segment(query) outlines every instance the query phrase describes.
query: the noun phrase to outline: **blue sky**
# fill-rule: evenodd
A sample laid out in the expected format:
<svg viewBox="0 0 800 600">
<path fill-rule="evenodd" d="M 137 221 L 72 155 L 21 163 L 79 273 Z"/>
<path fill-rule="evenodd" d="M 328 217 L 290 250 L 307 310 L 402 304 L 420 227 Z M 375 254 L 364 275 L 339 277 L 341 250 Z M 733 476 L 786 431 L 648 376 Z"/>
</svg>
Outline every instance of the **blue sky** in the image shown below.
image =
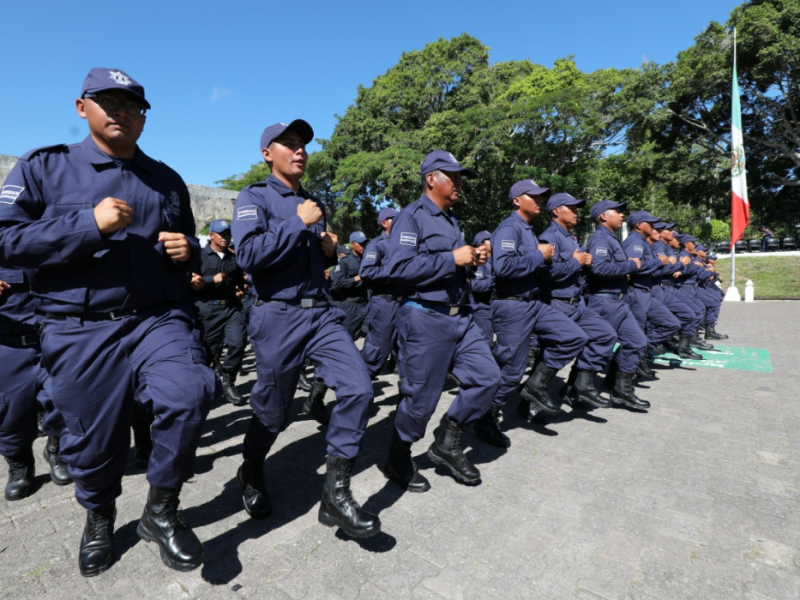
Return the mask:
<svg viewBox="0 0 800 600">
<path fill-rule="evenodd" d="M 0 71 L 0 154 L 19 155 L 33 147 L 80 141 L 86 134 L 86 124 L 75 114 L 74 103 L 88 69 L 99 66 L 123 69 L 144 85 L 152 106 L 140 145 L 145 152 L 175 168 L 187 182 L 205 185 L 246 170 L 260 159 L 257 142 L 265 125 L 303 117 L 311 123 L 318 138 L 329 138 L 336 123 L 335 114 L 343 114 L 355 98 L 358 84 L 369 86 L 374 78 L 392 67 L 404 51 L 420 49 L 429 42 L 467 32 L 489 47 L 491 62 L 527 59 L 550 67 L 556 59 L 572 54 L 581 70 L 634 67 L 647 60 L 663 63 L 673 60 L 712 21 L 724 22 L 737 3 L 731 0 L 615 1 L 578 0 L 554 2 L 485 0 L 376 2 L 215 1 L 66 2 L 11 2 L 1 10 L 4 57 Z"/>
</svg>

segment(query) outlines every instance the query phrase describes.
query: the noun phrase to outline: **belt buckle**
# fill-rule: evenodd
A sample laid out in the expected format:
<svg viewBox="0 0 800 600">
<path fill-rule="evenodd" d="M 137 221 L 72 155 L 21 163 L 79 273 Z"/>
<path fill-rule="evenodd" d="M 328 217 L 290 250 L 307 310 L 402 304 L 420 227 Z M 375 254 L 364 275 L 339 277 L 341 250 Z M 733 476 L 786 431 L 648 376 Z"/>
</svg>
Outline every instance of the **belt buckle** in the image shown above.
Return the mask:
<svg viewBox="0 0 800 600">
<path fill-rule="evenodd" d="M 460 306 L 454 306 L 449 308 L 449 316 L 454 316 L 458 314 L 460 310 Z"/>
<path fill-rule="evenodd" d="M 222 306 L 225 306 L 226 304 L 226 300 L 219 300 L 219 304 Z"/>
<path fill-rule="evenodd" d="M 313 299 L 309 298 L 302 298 L 300 302 L 301 309 L 302 308 L 313 308 L 315 304 Z"/>
<path fill-rule="evenodd" d="M 23 346 L 31 346 L 35 345 L 38 341 L 38 336 L 35 334 L 27 334 L 20 337 Z"/>
</svg>

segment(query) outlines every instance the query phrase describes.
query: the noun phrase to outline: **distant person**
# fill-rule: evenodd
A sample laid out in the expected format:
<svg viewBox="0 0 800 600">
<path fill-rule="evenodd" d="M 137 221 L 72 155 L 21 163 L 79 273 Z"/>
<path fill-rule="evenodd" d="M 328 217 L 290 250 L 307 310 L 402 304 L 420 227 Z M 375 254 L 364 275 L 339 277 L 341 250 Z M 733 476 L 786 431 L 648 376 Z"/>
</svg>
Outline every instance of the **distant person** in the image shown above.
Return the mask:
<svg viewBox="0 0 800 600">
<path fill-rule="evenodd" d="M 768 244 L 774 234 L 771 230 L 770 230 L 765 226 L 761 226 L 760 230 L 761 232 L 761 252 L 767 252 Z"/>
</svg>

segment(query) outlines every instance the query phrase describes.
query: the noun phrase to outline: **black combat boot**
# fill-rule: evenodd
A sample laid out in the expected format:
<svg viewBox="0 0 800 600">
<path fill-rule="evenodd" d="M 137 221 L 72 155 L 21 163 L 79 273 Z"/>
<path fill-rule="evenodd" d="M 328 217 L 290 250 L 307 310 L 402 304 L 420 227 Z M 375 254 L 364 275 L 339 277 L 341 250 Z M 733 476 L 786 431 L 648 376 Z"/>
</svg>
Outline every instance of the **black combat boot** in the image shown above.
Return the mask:
<svg viewBox="0 0 800 600">
<path fill-rule="evenodd" d="M 667 340 L 662 343 L 665 349 L 669 352 L 676 355 L 678 354 L 680 335 L 675 334 L 668 340 Z"/>
<path fill-rule="evenodd" d="M 574 393 L 574 386 L 577 376 L 578 370 L 574 364 L 570 371 L 567 381 L 562 387 L 559 392 L 559 396 L 563 404 L 567 404 L 574 408 L 577 398 Z"/>
<path fill-rule="evenodd" d="M 8 480 L 5 489 L 5 498 L 9 501 L 14 501 L 22 499 L 30 495 L 33 490 L 35 471 L 35 463 L 32 451 L 29 450 L 27 453 L 13 457 L 6 457 L 6 461 L 8 465 Z"/>
<path fill-rule="evenodd" d="M 480 472 L 474 465 L 470 463 L 464 454 L 460 443 L 467 426 L 455 422 L 445 414 L 437 431 L 435 439 L 428 451 L 428 456 L 435 464 L 447 467 L 455 477 L 469 484 L 474 484 L 480 482 Z"/>
<path fill-rule="evenodd" d="M 637 375 L 642 378 L 647 379 L 655 379 L 657 378 L 656 374 L 650 367 L 647 361 L 647 353 L 645 353 L 637 366 Z"/>
<path fill-rule="evenodd" d="M 520 416 L 527 421 L 530 422 L 534 421 L 536 418 L 542 411 L 538 404 L 538 403 L 528 401 L 520 396 L 519 402 L 517 406 L 517 411 Z"/>
<path fill-rule="evenodd" d="M 203 563 L 204 553 L 203 546 L 195 534 L 184 522 L 178 511 L 180 489 L 167 489 L 151 486 L 147 502 L 138 526 L 137 532 L 141 539 L 158 544 L 162 561 L 170 568 L 182 571 L 194 570 Z"/>
<path fill-rule="evenodd" d="M 297 387 L 301 390 L 306 392 L 310 392 L 312 388 L 312 381 L 306 376 L 307 369 L 311 364 L 310 360 L 306 359 L 301 367 L 300 376 Z"/>
<path fill-rule="evenodd" d="M 253 519 L 265 519 L 271 514 L 271 501 L 265 484 L 263 470 L 263 461 L 257 461 L 245 458 L 242 464 L 237 471 L 237 481 L 242 491 L 242 498 L 245 510 Z"/>
<path fill-rule="evenodd" d="M 316 378 L 313 383 L 312 388 L 300 411 L 300 415 L 307 415 L 323 425 L 328 425 L 330 420 L 324 401 L 324 398 L 328 388 L 322 379 Z"/>
<path fill-rule="evenodd" d="M 60 442 L 59 438 L 53 436 L 49 436 L 43 452 L 43 456 L 50 466 L 51 480 L 57 485 L 62 486 L 70 484 L 73 480 L 68 472 L 67 466 L 60 455 Z"/>
<path fill-rule="evenodd" d="M 410 492 L 419 493 L 428 491 L 431 487 L 429 481 L 419 473 L 411 455 L 411 442 L 406 442 L 400 439 L 395 429 L 392 436 L 389 453 L 383 471 L 386 477 L 400 486 Z"/>
<path fill-rule="evenodd" d="M 41 404 L 37 403 L 37 437 L 43 437 L 47 435 L 44 430 L 43 420 L 44 422 L 45 411 Z"/>
<path fill-rule="evenodd" d="M 245 398 L 238 392 L 235 383 L 235 374 L 228 372 L 223 372 L 220 376 L 222 386 L 223 394 L 227 402 L 235 406 L 243 406 L 246 402 Z"/>
<path fill-rule="evenodd" d="M 704 360 L 703 356 L 694 352 L 691 347 L 691 341 L 692 337 L 691 334 L 681 334 L 680 338 L 680 342 L 677 353 L 679 357 L 683 359 Z"/>
<path fill-rule="evenodd" d="M 707 323 L 705 330 L 705 340 L 722 340 L 730 338 L 728 335 L 719 333 L 715 330 L 716 323 Z"/>
<path fill-rule="evenodd" d="M 714 346 L 710 343 L 706 342 L 700 338 L 699 329 L 690 339 L 690 346 L 696 348 L 703 350 L 713 350 Z"/>
<path fill-rule="evenodd" d="M 618 363 L 614 356 L 611 360 L 610 360 L 607 373 L 603 381 L 604 386 L 609 389 L 614 389 L 616 386 L 616 381 L 618 372 Z"/>
<path fill-rule="evenodd" d="M 380 532 L 381 524 L 378 517 L 362 509 L 353 497 L 350 488 L 350 481 L 354 461 L 339 456 L 327 456 L 326 463 L 327 471 L 318 518 L 320 523 L 332 527 L 336 526 L 352 537 L 363 538 L 372 536 Z"/>
<path fill-rule="evenodd" d="M 114 562 L 113 536 L 116 513 L 114 503 L 108 507 L 91 510 L 87 510 L 87 519 L 80 546 L 79 555 L 79 571 L 85 577 L 91 577 L 106 571 Z"/>
<path fill-rule="evenodd" d="M 594 377 L 595 373 L 590 371 L 573 369 L 577 374 L 571 392 L 573 399 L 585 402 L 594 407 L 599 408 L 609 408 L 612 403 L 608 400 L 600 396 L 594 384 Z"/>
<path fill-rule="evenodd" d="M 632 382 L 634 374 L 633 372 L 627 373 L 618 372 L 615 387 L 612 393 L 612 402 L 616 404 L 622 404 L 637 409 L 649 409 L 650 403 L 637 397 L 634 390 Z"/>
<path fill-rule="evenodd" d="M 532 374 L 524 385 L 520 393 L 521 398 L 526 401 L 536 405 L 546 412 L 554 414 L 560 412 L 560 404 L 550 396 L 547 387 L 549 382 L 557 372 L 557 369 L 548 367 L 542 362 L 537 364 Z"/>
<path fill-rule="evenodd" d="M 528 357 L 527 362 L 528 368 L 534 368 L 537 360 L 540 354 L 540 348 L 537 346 L 529 346 L 528 351 Z"/>
<path fill-rule="evenodd" d="M 474 423 L 473 427 L 475 432 L 482 440 L 491 445 L 504 448 L 511 447 L 510 439 L 499 429 L 499 418 L 501 407 L 497 405 L 492 404 L 489 410 L 479 419 Z"/>
<path fill-rule="evenodd" d="M 132 423 L 131 428 L 132 428 L 134 443 L 134 454 L 133 463 L 136 468 L 140 470 L 147 470 L 153 447 L 152 443 L 150 423 Z"/>
</svg>

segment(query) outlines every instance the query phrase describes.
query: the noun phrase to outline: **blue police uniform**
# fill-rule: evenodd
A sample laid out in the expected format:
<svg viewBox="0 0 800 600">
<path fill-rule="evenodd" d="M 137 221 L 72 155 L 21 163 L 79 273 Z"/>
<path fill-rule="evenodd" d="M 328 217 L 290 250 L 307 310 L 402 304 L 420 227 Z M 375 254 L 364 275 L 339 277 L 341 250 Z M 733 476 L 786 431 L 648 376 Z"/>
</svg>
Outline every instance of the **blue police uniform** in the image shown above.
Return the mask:
<svg viewBox="0 0 800 600">
<path fill-rule="evenodd" d="M 362 259 L 352 252 L 343 257 L 331 272 L 330 287 L 330 293 L 337 307 L 341 309 L 346 315 L 344 323 L 345 328 L 353 340 L 366 335 L 368 329 L 366 320 L 367 316 L 368 288 L 362 280 L 356 281 L 355 277 L 359 275 Z"/>
<path fill-rule="evenodd" d="M 539 243 L 529 223 L 515 211 L 498 226 L 492 236 L 493 264 L 495 291 L 491 305 L 493 330 L 497 338 L 494 354 L 501 368 L 502 382 L 494 403 L 502 407 L 509 396 L 518 386 L 526 368 L 531 333 L 536 334 L 541 350 L 541 364 L 557 373 L 581 352 L 589 337 L 570 319 L 560 311 L 539 300 L 538 272 L 545 264 L 544 257 L 537 247 Z M 558 409 L 537 399 L 538 406 L 550 412 Z"/>
<path fill-rule="evenodd" d="M 367 244 L 361 263 L 359 274 L 370 291 L 367 320 L 368 330 L 362 350 L 362 357 L 371 376 L 377 376 L 383 366 L 390 356 L 397 343 L 396 317 L 399 297 L 396 288 L 390 281 L 388 270 L 388 259 L 389 235 L 385 231 Z"/>
<path fill-rule="evenodd" d="M 324 272 L 328 260 L 321 249 L 320 235 L 325 229 L 324 206 L 315 199 L 323 213 L 322 219 L 308 228 L 297 214 L 297 207 L 313 197 L 302 189 L 295 191 L 271 174 L 265 181 L 244 188 L 236 201 L 232 233 L 237 242 L 236 259 L 241 268 L 251 275 L 258 299 L 250 311 L 249 330 L 256 357 L 257 381 L 251 392 L 250 403 L 255 413 L 244 439 L 244 457 L 254 461 L 263 461 L 278 433 L 288 425 L 289 411 L 304 360 L 309 357 L 315 366 L 315 375 L 336 391 L 338 401 L 332 413 L 327 434 L 327 454 L 351 460 L 357 456 L 368 419 L 368 411 L 373 395 L 369 374 L 354 344 L 342 325 L 344 313 L 330 304 Z"/>
<path fill-rule="evenodd" d="M 676 291 L 674 273 L 681 272 L 683 265 L 679 262 L 672 264 L 665 265 L 663 270 L 654 278 L 654 285 L 652 291 L 653 297 L 659 300 L 680 322 L 680 333 L 692 336 L 696 331 L 701 317 L 684 302 Z M 656 241 L 652 247 L 656 254 L 666 256 L 670 258 L 677 258 L 672 248 L 662 241 Z"/>
<path fill-rule="evenodd" d="M 687 258 L 691 261 L 682 267 L 681 275 L 676 281 L 676 286 L 679 291 L 680 298 L 690 306 L 693 311 L 697 316 L 698 324 L 703 322 L 706 310 L 704 303 L 698 297 L 697 290 L 700 277 L 704 279 L 709 276 L 704 269 L 696 264 L 693 257 L 686 249 L 682 249 L 678 255 L 678 259 Z M 695 327 L 693 334 L 696 334 L 697 327 Z"/>
<path fill-rule="evenodd" d="M 137 149 L 134 159 L 122 160 L 104 154 L 89 135 L 82 143 L 44 148 L 23 155 L 5 181 L 0 204 L 0 264 L 39 269 L 32 281 L 32 290 L 45 317 L 41 340 L 43 360 L 51 376 L 52 401 L 67 423 L 60 450 L 75 481 L 77 502 L 91 510 L 108 507 L 121 492 L 120 483 L 126 464 L 132 401 L 137 387 L 147 384 L 150 408 L 156 416 L 152 432 L 154 448 L 147 477 L 153 487 L 176 489 L 194 473 L 195 453 L 205 418 L 216 391 L 214 374 L 206 365 L 202 345 L 193 334 L 192 313 L 185 276 L 187 266 L 169 259 L 158 237 L 159 231 L 179 232 L 188 235 L 195 259 L 199 255 L 188 192 L 181 178 L 171 169 Z M 123 198 L 133 210 L 131 224 L 108 235 L 100 235 L 92 209 L 106 197 Z"/>
<path fill-rule="evenodd" d="M 641 262 L 641 268 L 630 275 L 630 283 L 626 300 L 641 329 L 646 333 L 649 347 L 651 347 L 671 338 L 673 334 L 680 329 L 680 323 L 675 317 L 658 299 L 653 297 L 652 290 L 655 283 L 655 277 L 661 274 L 665 266 L 642 234 L 634 230 L 628 236 L 622 244 L 628 258 L 638 258 Z"/>
<path fill-rule="evenodd" d="M 477 267 L 472 271 L 468 271 L 470 290 L 468 308 L 478 326 L 483 334 L 485 340 L 491 347 L 494 343 L 494 334 L 491 319 L 491 297 L 494 290 L 494 277 L 492 267 L 492 257 L 489 257 L 486 263 Z M 477 234 L 473 244 L 478 247 L 482 241 Z M 485 239 L 490 239 L 490 234 L 484 231 Z"/>
<path fill-rule="evenodd" d="M 615 330 L 594 311 L 588 308 L 583 297 L 583 290 L 585 283 L 584 269 L 573 256 L 574 252 L 580 248 L 569 232 L 557 222 L 551 221 L 550 225 L 540 236 L 541 241 L 554 245 L 554 253 L 551 263 L 539 271 L 538 276 L 542 300 L 563 314 L 578 325 L 588 337 L 588 341 L 578 356 L 575 365 L 577 369 L 596 373 L 604 370 L 612 353 L 617 337 Z"/>
<path fill-rule="evenodd" d="M 497 366 L 479 328 L 464 307 L 467 289 L 467 269 L 455 265 L 453 250 L 466 245 L 456 219 L 450 211 L 443 211 L 424 194 L 394 218 L 388 249 L 390 280 L 398 286 L 403 298 L 397 314 L 398 335 L 403 377 L 400 387 L 401 400 L 398 406 L 394 429 L 404 442 L 415 442 L 421 438 L 440 398 L 449 369 L 461 383 L 459 392 L 447 411 L 447 416 L 456 423 L 466 425 L 480 417 L 488 410 L 499 384 L 500 374 Z"/>
</svg>

